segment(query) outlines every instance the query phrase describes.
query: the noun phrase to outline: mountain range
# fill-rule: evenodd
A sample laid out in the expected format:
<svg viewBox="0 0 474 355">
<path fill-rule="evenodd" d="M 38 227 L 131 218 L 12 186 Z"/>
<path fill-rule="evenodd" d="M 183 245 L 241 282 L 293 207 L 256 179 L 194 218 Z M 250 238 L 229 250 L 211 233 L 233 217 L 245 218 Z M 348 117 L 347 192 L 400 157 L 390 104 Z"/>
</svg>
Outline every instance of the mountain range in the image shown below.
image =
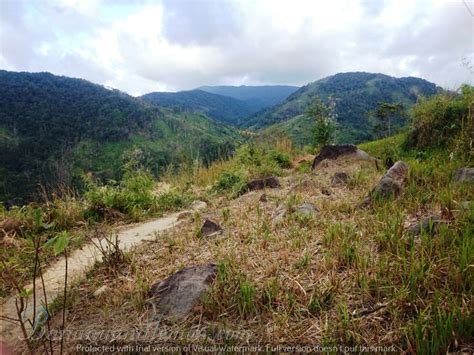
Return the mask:
<svg viewBox="0 0 474 355">
<path fill-rule="evenodd" d="M 199 112 L 213 119 L 239 127 L 246 124 L 245 119 L 264 109 L 271 107 L 283 101 L 292 93 L 299 88 L 294 86 L 268 85 L 266 86 L 203 86 L 194 90 L 174 92 L 154 92 L 143 95 L 141 99 L 163 107 L 167 107 L 177 112 L 186 111 L 195 112 Z"/>
<path fill-rule="evenodd" d="M 276 105 L 286 99 L 290 95 L 300 88 L 296 86 L 278 85 L 248 86 L 243 85 L 239 86 L 200 86 L 198 89 L 211 93 L 231 97 L 245 102 L 257 111 Z"/>
<path fill-rule="evenodd" d="M 365 73 L 340 73 L 311 83 L 300 88 L 292 86 L 237 86 L 204 86 L 194 90 L 171 93 L 151 93 L 135 98 L 125 93 L 82 80 L 59 76 L 48 73 L 33 73 L 0 71 L 0 174 L 2 178 L 0 186 L 0 200 L 18 197 L 30 198 L 40 185 L 52 190 L 59 185 L 81 187 L 81 176 L 86 172 L 104 181 L 121 178 L 123 163 L 131 158 L 137 159 L 155 175 L 159 175 L 169 167 L 189 166 L 192 161 L 198 159 L 204 164 L 230 156 L 245 139 L 238 129 L 287 134 L 298 145 L 311 144 L 313 119 L 304 114 L 305 110 L 317 97 L 326 102 L 331 98 L 335 100 L 339 126 L 337 138 L 339 142 L 354 143 L 372 139 L 372 123 L 367 113 L 376 108 L 379 102 L 401 102 L 407 109 L 421 97 L 434 94 L 442 90 L 434 84 L 419 78 L 396 78 L 381 74 Z M 399 120 L 395 126 L 404 124 Z"/>
</svg>

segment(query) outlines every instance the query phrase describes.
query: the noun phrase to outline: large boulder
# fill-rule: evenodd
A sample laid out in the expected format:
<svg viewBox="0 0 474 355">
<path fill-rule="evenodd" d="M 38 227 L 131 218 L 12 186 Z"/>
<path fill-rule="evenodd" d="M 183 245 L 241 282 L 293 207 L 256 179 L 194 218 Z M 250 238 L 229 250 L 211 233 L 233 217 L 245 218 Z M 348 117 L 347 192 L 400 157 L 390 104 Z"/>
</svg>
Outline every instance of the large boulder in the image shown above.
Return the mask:
<svg viewBox="0 0 474 355">
<path fill-rule="evenodd" d="M 361 205 L 362 208 L 370 204 L 371 201 L 375 198 L 381 198 L 385 199 L 391 197 L 398 197 L 400 194 L 404 186 L 408 171 L 408 165 L 402 161 L 397 161 L 386 173 L 379 181 L 366 198 Z"/>
<path fill-rule="evenodd" d="M 247 183 L 243 189 L 242 188 L 242 193 L 243 193 L 256 190 L 260 190 L 266 188 L 277 188 L 281 186 L 279 181 L 276 177 L 272 176 L 268 177 L 266 177 L 258 179 L 253 180 Z"/>
<path fill-rule="evenodd" d="M 362 160 L 372 160 L 376 161 L 376 159 L 372 157 L 367 153 L 359 149 L 355 145 L 349 144 L 344 144 L 340 145 L 327 145 L 323 146 L 320 152 L 314 159 L 312 166 L 313 171 L 322 161 L 327 160 L 335 160 L 343 156 L 347 156 L 351 155 L 356 157 Z"/>
<path fill-rule="evenodd" d="M 454 181 L 459 182 L 474 182 L 474 168 L 459 168 L 455 173 L 454 177 Z"/>
<path fill-rule="evenodd" d="M 153 309 L 153 318 L 158 319 L 164 319 L 178 321 L 184 319 L 191 311 L 195 305 L 207 291 L 215 280 L 217 273 L 217 266 L 214 264 L 190 267 L 182 270 L 162 281 L 158 282 L 151 286 L 149 293 L 149 301 Z"/>
</svg>

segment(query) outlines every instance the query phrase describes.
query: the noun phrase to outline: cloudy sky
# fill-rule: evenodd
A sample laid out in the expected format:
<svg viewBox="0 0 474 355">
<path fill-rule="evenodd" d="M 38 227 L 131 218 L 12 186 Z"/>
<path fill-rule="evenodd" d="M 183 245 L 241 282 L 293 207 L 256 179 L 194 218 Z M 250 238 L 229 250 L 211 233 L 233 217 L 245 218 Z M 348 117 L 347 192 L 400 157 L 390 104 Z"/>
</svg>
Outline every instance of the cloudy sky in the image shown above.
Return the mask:
<svg viewBox="0 0 474 355">
<path fill-rule="evenodd" d="M 461 83 L 474 83 L 474 0 L 362 0 L 356 1 L 274 0 L 52 0 L 0 0 L 0 69 L 20 71 L 48 71 L 55 74 L 82 78 L 136 95 L 152 91 L 173 91 L 194 88 L 201 85 L 229 84 L 233 85 L 288 84 L 301 85 L 338 72 L 359 71 L 380 72 L 396 76 L 419 76 L 450 89 L 457 88 Z"/>
</svg>

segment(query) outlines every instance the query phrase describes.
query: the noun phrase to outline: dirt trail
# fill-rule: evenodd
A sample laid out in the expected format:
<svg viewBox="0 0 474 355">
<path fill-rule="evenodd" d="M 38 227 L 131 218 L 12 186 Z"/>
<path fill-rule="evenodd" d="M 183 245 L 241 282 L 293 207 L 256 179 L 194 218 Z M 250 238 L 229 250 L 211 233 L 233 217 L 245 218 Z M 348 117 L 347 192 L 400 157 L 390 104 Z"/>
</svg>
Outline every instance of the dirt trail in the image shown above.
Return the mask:
<svg viewBox="0 0 474 355">
<path fill-rule="evenodd" d="M 179 213 L 175 213 L 170 215 L 133 226 L 117 231 L 118 236 L 121 249 L 125 251 L 129 250 L 144 241 L 156 238 L 156 232 L 167 230 L 182 223 L 178 218 Z M 97 248 L 98 240 L 93 240 L 81 249 L 73 251 L 68 258 L 68 283 L 83 277 L 96 261 L 100 261 L 103 257 Z M 63 289 L 64 283 L 65 260 L 63 257 L 43 272 L 47 299 L 50 304 Z M 0 322 L 0 339 L 8 343 L 15 343 L 22 335 L 18 322 L 14 323 L 3 319 Z M 15 297 L 13 296 L 4 301 L 0 306 L 0 314 L 5 317 L 17 319 L 17 314 L 15 304 Z M 36 312 L 37 314 L 44 302 L 44 293 L 39 276 L 36 280 Z M 33 312 L 33 296 L 28 298 L 27 308 L 23 314 L 26 319 L 31 319 Z M 33 289 L 33 282 L 25 286 L 26 289 Z M 205 207 L 201 204 L 197 204 L 194 209 L 201 209 Z"/>
</svg>

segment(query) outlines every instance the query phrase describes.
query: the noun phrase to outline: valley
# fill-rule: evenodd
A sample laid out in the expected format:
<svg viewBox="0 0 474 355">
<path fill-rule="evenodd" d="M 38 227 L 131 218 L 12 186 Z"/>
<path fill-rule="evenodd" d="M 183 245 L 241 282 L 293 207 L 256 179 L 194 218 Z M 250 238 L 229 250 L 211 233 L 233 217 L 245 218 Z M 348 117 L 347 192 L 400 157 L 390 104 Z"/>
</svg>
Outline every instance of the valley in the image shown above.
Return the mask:
<svg viewBox="0 0 474 355">
<path fill-rule="evenodd" d="M 25 198 L 0 210 L 2 336 L 8 347 L 20 352 L 50 353 L 135 346 L 182 351 L 190 346 L 230 350 L 255 344 L 256 349 L 312 344 L 320 349 L 382 349 L 393 352 L 434 353 L 445 351 L 472 351 L 472 261 L 473 207 L 472 170 L 473 88 L 465 85 L 457 92 L 444 91 L 419 79 L 394 79 L 376 74 L 339 74 L 296 91 L 276 105 L 237 121 L 223 119 L 241 111 L 239 99 L 194 91 L 136 98 L 85 81 L 43 74 L 0 72 L 0 83 L 5 89 L 1 102 L 3 199 Z M 337 127 L 335 141 L 346 145 L 315 145 L 313 128 L 318 122 L 306 108 L 318 90 L 328 93 L 333 86 L 342 86 L 336 106 Z M 377 109 L 378 99 L 405 104 L 408 117 L 393 117 L 392 136 L 374 140 L 368 112 Z M 37 184 L 44 186 L 43 195 L 27 203 Z M 371 86 L 378 88 L 372 97 L 365 91 Z M 385 89 L 384 79 L 399 89 Z M 366 140 L 357 146 L 346 144 Z M 262 118 L 257 125 L 248 122 Z"/>
</svg>

